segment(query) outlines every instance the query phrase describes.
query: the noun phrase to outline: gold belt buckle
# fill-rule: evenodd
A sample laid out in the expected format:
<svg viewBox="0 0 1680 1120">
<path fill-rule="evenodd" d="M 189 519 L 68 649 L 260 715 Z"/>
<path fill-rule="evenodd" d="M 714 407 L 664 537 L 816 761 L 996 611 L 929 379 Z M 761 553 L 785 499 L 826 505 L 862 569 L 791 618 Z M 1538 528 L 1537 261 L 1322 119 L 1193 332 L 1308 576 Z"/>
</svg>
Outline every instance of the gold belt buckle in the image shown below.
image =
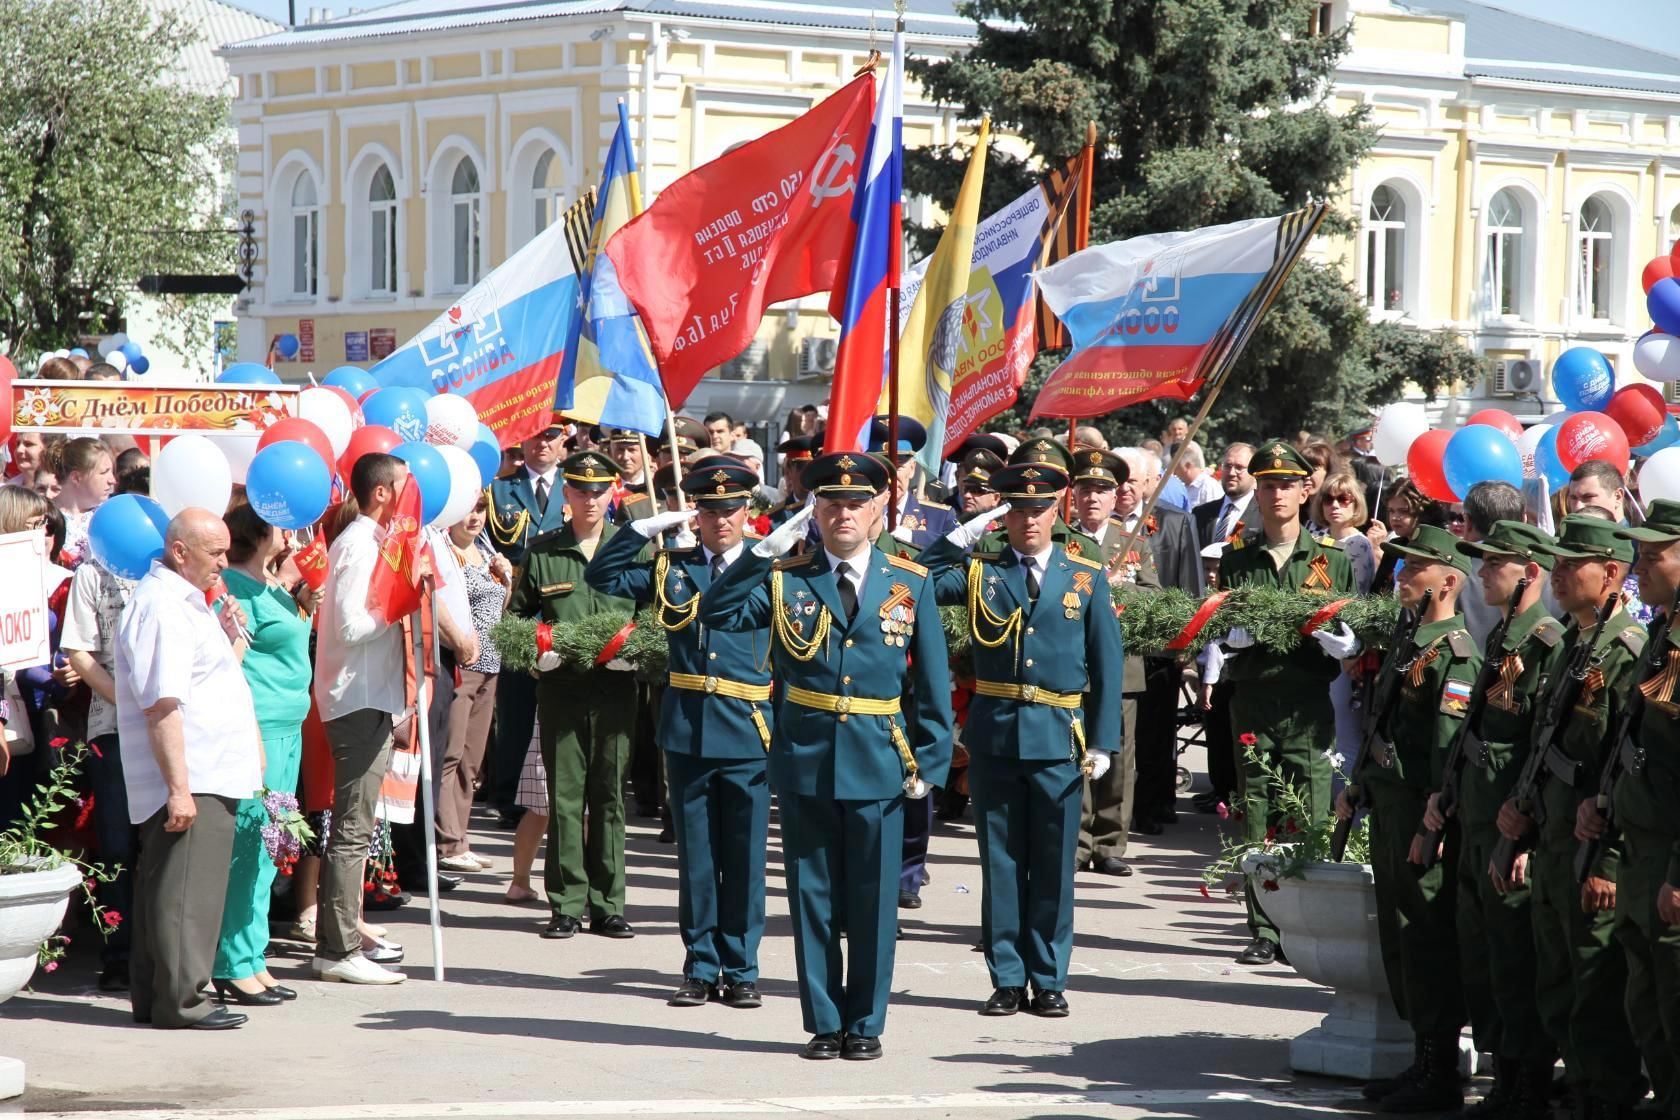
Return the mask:
<svg viewBox="0 0 1680 1120">
<path fill-rule="evenodd" d="M 1021 695 L 1023 700 L 1027 702 L 1032 702 L 1036 699 L 1038 690 L 1037 686 L 1028 684 L 1021 687 Z"/>
<path fill-rule="evenodd" d="M 703 684 L 704 691 L 709 694 L 713 694 L 717 692 L 719 685 L 719 679 L 713 675 L 709 675 L 705 677 Z"/>
<path fill-rule="evenodd" d="M 851 710 L 852 702 L 852 698 L 847 696 L 841 696 L 836 698 L 836 712 L 843 714 L 848 714 Z"/>
</svg>

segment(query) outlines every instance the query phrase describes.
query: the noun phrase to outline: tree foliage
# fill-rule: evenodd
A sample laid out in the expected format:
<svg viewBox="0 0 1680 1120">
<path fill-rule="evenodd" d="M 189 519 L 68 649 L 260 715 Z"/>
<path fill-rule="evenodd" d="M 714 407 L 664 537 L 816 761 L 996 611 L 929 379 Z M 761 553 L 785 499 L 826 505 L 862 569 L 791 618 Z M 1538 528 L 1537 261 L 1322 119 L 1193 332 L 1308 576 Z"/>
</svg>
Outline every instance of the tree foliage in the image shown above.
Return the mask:
<svg viewBox="0 0 1680 1120">
<path fill-rule="evenodd" d="M 82 335 L 112 329 L 111 318 L 142 273 L 230 271 L 235 241 L 219 231 L 227 226 L 209 169 L 225 158 L 229 105 L 224 97 L 192 88 L 177 61 L 194 33 L 164 7 L 127 0 L 0 0 L 0 338 L 26 355 L 75 344 Z"/>
</svg>

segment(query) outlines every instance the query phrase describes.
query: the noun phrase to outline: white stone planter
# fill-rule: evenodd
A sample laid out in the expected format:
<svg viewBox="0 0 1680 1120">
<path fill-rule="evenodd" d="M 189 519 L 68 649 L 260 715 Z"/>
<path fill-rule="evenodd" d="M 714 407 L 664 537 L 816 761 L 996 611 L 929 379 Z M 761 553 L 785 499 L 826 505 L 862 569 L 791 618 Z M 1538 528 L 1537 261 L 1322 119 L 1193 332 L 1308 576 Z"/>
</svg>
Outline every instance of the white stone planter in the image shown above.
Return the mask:
<svg viewBox="0 0 1680 1120">
<path fill-rule="evenodd" d="M 81 881 L 81 871 L 71 863 L 47 870 L 0 874 L 0 1003 L 11 998 L 28 982 L 35 971 L 37 952 L 41 942 L 56 931 L 65 914 L 70 893 Z M 24 1067 L 21 1061 L 0 1056 L 0 1100 L 22 1095 L 24 1087 Z"/>
</svg>

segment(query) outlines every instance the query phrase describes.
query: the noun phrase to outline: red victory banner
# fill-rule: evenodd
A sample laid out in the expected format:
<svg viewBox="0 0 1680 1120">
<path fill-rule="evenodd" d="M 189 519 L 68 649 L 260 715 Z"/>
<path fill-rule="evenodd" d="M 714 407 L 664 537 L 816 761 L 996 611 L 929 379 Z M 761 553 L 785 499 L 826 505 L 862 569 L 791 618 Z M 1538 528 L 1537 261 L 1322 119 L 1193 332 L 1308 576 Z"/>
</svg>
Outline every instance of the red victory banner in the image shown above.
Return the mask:
<svg viewBox="0 0 1680 1120">
<path fill-rule="evenodd" d="M 368 606 L 370 611 L 388 623 L 395 623 L 419 608 L 421 597 L 419 571 L 421 550 L 423 546 L 420 485 L 410 476 L 404 480 L 379 549 L 379 560 L 370 579 Z"/>
</svg>

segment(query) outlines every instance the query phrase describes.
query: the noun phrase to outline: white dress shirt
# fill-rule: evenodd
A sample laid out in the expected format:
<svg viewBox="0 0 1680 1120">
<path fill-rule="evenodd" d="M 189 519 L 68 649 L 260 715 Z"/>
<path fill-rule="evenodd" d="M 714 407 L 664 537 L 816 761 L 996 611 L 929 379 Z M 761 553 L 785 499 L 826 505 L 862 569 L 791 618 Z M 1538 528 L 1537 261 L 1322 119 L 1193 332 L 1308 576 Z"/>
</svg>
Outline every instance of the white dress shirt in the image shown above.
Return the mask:
<svg viewBox="0 0 1680 1120">
<path fill-rule="evenodd" d="M 734 564 L 744 551 L 745 543 L 744 539 L 738 541 L 733 547 L 722 553 L 725 569 Z M 702 545 L 702 550 L 708 569 L 719 554 L 712 551 Z"/>
<path fill-rule="evenodd" d="M 870 554 L 869 550 L 862 550 L 848 560 L 841 557 L 824 548 L 830 571 L 837 571 L 842 563 L 846 564 L 849 572 L 849 581 L 853 586 L 860 604 L 862 600 L 862 591 Z"/>
<path fill-rule="evenodd" d="M 1186 484 L 1188 499 L 1188 509 L 1220 498 L 1223 493 L 1221 484 L 1211 470 L 1204 470 L 1194 482 Z"/>
<path fill-rule="evenodd" d="M 329 577 L 318 612 L 318 639 L 314 693 L 323 721 L 368 709 L 399 715 L 407 708 L 402 628 L 385 623 L 368 608 L 369 586 L 376 564 L 380 563 L 379 546 L 385 532 L 370 518 L 362 514 L 343 530 L 329 551 Z"/>
<path fill-rule="evenodd" d="M 1236 500 L 1227 497 L 1220 507 L 1215 517 L 1212 530 L 1215 540 L 1224 541 L 1234 529 L 1236 522 L 1243 518 L 1252 499 L 1253 490 Z M 1220 533 L 1221 521 L 1225 522 L 1223 535 Z"/>
<path fill-rule="evenodd" d="M 140 825 L 166 806 L 168 787 L 154 755 L 146 711 L 165 699 L 178 701 L 182 720 L 182 739 L 191 793 L 239 799 L 252 797 L 262 786 L 260 738 L 252 695 L 232 646 L 202 591 L 156 560 L 147 575 L 137 583 L 117 632 L 115 667 L 118 739 L 131 823 Z"/>
<path fill-rule="evenodd" d="M 1047 572 L 1047 564 L 1050 548 L 1034 556 L 1030 556 L 1012 548 L 1020 564 L 1026 572 L 1031 572 L 1041 589 L 1045 580 Z"/>
</svg>

